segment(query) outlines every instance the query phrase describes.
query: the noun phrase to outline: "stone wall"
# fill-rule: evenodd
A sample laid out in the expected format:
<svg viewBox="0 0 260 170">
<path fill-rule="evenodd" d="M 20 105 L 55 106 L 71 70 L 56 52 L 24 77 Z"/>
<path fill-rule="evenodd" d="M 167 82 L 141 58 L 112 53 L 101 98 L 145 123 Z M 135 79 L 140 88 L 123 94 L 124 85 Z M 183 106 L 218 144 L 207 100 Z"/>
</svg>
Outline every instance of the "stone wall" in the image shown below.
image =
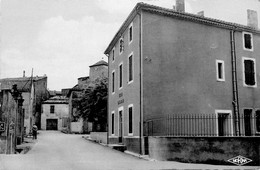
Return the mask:
<svg viewBox="0 0 260 170">
<path fill-rule="evenodd" d="M 207 163 L 211 164 L 234 165 L 226 160 L 233 158 L 240 155 L 252 160 L 253 161 L 246 165 L 260 165 L 260 137 L 149 137 L 149 143 L 148 141 L 149 149 L 149 156 L 154 159 L 159 160 L 178 161 L 182 162 L 195 163 Z"/>
<path fill-rule="evenodd" d="M 95 141 L 100 143 L 107 144 L 107 132 L 91 132 L 90 134 L 90 138 Z"/>
</svg>

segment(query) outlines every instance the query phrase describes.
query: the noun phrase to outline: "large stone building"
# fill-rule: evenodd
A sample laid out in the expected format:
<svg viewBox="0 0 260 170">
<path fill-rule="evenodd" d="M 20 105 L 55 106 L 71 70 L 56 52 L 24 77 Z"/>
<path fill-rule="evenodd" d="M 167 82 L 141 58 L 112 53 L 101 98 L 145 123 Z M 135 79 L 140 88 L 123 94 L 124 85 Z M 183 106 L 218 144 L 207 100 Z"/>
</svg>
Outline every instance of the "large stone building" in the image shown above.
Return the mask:
<svg viewBox="0 0 260 170">
<path fill-rule="evenodd" d="M 259 83 L 260 77 L 257 71 L 260 67 L 259 55 L 260 51 L 260 32 L 252 18 L 256 17 L 255 13 L 249 10 L 249 26 L 245 26 L 209 18 L 199 15 L 191 14 L 183 12 L 184 6 L 177 6 L 176 10 L 163 8 L 142 3 L 138 3 L 118 31 L 104 53 L 108 56 L 109 72 L 109 102 L 108 106 L 109 126 L 109 144 L 115 144 L 120 143 L 126 145 L 128 150 L 143 153 L 146 143 L 143 136 L 152 136 L 187 135 L 197 135 L 195 125 L 205 131 L 200 131 L 201 135 L 224 136 L 248 136 L 260 134 L 260 96 Z M 189 114 L 211 116 L 211 122 L 204 123 L 200 121 L 191 123 L 183 122 L 174 123 L 164 118 L 173 118 L 176 114 L 181 115 Z M 179 124 L 175 132 L 170 130 Z M 198 120 L 195 116 L 188 120 Z M 177 122 L 182 117 L 176 117 Z"/>
</svg>

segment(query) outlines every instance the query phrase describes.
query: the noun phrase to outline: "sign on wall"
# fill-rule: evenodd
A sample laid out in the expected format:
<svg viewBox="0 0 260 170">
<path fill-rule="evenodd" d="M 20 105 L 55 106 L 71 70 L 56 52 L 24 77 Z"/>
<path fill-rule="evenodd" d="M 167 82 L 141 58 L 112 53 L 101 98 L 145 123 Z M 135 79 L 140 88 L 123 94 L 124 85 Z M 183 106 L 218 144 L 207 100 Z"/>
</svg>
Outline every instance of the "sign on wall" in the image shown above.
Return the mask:
<svg viewBox="0 0 260 170">
<path fill-rule="evenodd" d="M 0 122 L 0 131 L 5 131 L 5 122 Z"/>
</svg>

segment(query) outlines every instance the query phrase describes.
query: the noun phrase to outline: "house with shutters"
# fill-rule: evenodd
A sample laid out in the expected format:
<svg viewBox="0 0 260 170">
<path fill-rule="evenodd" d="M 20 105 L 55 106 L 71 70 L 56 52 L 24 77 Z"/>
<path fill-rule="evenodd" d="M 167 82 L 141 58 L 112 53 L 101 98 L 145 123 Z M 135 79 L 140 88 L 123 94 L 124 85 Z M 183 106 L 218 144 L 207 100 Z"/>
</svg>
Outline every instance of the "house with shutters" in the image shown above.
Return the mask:
<svg viewBox="0 0 260 170">
<path fill-rule="evenodd" d="M 257 25 L 257 12 L 248 9 L 248 26 L 242 25 L 205 17 L 203 13 L 191 14 L 184 11 L 184 1 L 177 0 L 176 9 L 168 9 L 143 3 L 138 3 L 119 29 L 104 52 L 108 56 L 109 74 L 109 82 L 108 117 L 109 126 L 108 133 L 109 144 L 118 144 L 125 145 L 128 150 L 142 154 L 147 154 L 148 150 L 153 148 L 148 146 L 148 137 L 155 136 L 253 136 L 260 135 L 260 89 L 259 85 L 260 77 L 259 73 L 260 65 L 260 31 Z"/>
</svg>

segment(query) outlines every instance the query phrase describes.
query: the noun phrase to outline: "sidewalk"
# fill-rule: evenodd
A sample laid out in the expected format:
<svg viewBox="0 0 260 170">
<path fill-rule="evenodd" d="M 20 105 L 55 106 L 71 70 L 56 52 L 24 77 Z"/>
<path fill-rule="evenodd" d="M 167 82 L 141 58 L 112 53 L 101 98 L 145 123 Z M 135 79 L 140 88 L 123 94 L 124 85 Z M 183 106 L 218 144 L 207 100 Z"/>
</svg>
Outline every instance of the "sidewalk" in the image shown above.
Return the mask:
<svg viewBox="0 0 260 170">
<path fill-rule="evenodd" d="M 22 144 L 18 145 L 17 144 L 16 150 L 17 150 L 16 154 L 25 154 L 32 149 L 33 146 L 37 143 L 37 139 L 35 140 L 33 140 L 31 136 L 29 137 L 24 137 L 24 142 Z"/>
</svg>

